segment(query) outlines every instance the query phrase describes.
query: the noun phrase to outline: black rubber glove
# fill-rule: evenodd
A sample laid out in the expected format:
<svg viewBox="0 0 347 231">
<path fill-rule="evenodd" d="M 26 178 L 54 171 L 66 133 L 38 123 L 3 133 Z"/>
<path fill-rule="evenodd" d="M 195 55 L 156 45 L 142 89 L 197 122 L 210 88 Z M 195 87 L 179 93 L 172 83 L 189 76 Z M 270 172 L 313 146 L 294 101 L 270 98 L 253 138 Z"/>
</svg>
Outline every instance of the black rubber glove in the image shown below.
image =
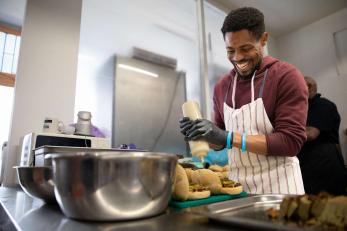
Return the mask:
<svg viewBox="0 0 347 231">
<path fill-rule="evenodd" d="M 180 126 L 180 131 L 187 139 L 186 132 L 192 127 L 193 121 L 188 118 L 190 117 L 183 117 L 183 118 L 179 120 Z"/>
<path fill-rule="evenodd" d="M 186 137 L 190 140 L 198 140 L 200 139 L 216 145 L 220 145 L 225 148 L 228 132 L 218 127 L 210 121 L 205 119 L 199 119 L 194 121 L 184 127 L 186 129 L 185 132 Z"/>
</svg>

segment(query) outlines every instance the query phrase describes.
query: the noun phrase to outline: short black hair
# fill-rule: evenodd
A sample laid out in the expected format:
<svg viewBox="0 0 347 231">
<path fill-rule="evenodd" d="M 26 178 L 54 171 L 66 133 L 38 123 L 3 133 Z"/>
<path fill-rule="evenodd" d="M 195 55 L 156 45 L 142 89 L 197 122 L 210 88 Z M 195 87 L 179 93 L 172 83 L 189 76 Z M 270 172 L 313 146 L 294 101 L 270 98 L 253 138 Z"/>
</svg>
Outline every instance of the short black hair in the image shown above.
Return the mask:
<svg viewBox="0 0 347 231">
<path fill-rule="evenodd" d="M 255 8 L 251 7 L 243 7 L 231 11 L 226 17 L 224 21 L 223 25 L 221 29 L 224 38 L 227 32 L 232 32 L 241 31 L 239 30 L 245 29 L 249 30 L 254 37 L 255 37 L 258 41 L 263 33 L 264 33 L 265 29 L 264 16 L 262 12 Z"/>
</svg>

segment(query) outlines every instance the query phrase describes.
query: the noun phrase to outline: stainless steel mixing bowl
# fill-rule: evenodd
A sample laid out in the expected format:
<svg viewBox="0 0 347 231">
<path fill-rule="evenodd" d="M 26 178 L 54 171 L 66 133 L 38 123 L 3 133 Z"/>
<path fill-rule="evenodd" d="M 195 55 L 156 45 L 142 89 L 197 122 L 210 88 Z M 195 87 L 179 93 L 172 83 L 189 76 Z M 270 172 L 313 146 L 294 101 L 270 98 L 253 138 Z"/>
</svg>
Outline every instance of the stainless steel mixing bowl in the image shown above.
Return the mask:
<svg viewBox="0 0 347 231">
<path fill-rule="evenodd" d="M 147 217 L 156 215 L 164 211 L 167 207 L 170 198 L 174 175 L 177 159 L 176 155 L 163 153 L 141 152 L 130 152 L 112 151 L 102 152 L 85 151 L 85 152 L 57 154 L 52 155 L 53 172 L 55 187 L 55 195 L 62 210 L 67 217 L 84 220 L 105 221 L 127 220 Z"/>
<path fill-rule="evenodd" d="M 17 172 L 19 182 L 24 192 L 30 196 L 35 198 L 39 198 L 43 200 L 47 203 L 52 203 L 56 202 L 54 192 L 54 184 L 52 178 L 52 167 L 32 167 L 16 166 Z"/>
</svg>

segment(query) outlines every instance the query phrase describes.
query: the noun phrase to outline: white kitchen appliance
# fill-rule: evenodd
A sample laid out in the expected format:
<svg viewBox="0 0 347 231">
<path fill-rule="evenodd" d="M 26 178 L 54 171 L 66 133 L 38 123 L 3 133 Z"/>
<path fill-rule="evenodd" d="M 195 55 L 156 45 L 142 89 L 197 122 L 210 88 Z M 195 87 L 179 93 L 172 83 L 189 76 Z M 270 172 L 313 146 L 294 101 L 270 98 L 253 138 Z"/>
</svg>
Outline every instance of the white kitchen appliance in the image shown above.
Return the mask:
<svg viewBox="0 0 347 231">
<path fill-rule="evenodd" d="M 91 113 L 87 111 L 79 111 L 77 115 L 78 115 L 78 120 L 75 126 L 76 129 L 75 132 L 76 135 L 84 135 L 91 136 L 92 134 Z"/>
<path fill-rule="evenodd" d="M 24 136 L 22 146 L 20 166 L 34 166 L 34 150 L 39 147 L 46 145 L 58 146 L 81 147 L 85 147 L 105 149 L 110 149 L 111 145 L 110 139 L 106 138 L 76 135 L 61 134 L 53 133 L 34 132 L 28 134 Z"/>
</svg>

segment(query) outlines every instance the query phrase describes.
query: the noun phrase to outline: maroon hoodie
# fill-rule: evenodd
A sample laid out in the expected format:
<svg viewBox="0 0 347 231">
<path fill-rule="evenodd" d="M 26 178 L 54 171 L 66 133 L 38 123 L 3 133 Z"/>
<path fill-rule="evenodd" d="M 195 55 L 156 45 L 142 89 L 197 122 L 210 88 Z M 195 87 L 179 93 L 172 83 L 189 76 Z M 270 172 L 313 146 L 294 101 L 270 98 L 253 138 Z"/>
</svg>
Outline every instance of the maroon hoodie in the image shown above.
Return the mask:
<svg viewBox="0 0 347 231">
<path fill-rule="evenodd" d="M 266 135 L 267 147 L 269 155 L 287 156 L 293 156 L 297 155 L 306 139 L 306 135 L 305 128 L 307 116 L 308 102 L 308 91 L 303 76 L 297 68 L 287 62 L 281 61 L 269 56 L 265 56 L 254 80 L 255 99 L 258 98 L 259 92 L 264 76 L 266 69 L 268 69 L 268 75 L 264 86 L 262 99 L 264 103 L 265 109 L 274 129 L 274 132 Z M 229 93 L 226 102 L 232 108 L 232 98 L 233 80 L 235 76 L 235 70 L 233 70 L 221 78 L 217 83 L 215 87 L 213 99 L 214 103 L 214 120 L 216 125 L 225 130 L 223 110 L 223 101 L 230 83 Z M 238 82 L 236 87 L 235 102 L 237 109 L 246 104 L 251 103 L 251 79 L 242 80 L 238 77 Z"/>
</svg>

